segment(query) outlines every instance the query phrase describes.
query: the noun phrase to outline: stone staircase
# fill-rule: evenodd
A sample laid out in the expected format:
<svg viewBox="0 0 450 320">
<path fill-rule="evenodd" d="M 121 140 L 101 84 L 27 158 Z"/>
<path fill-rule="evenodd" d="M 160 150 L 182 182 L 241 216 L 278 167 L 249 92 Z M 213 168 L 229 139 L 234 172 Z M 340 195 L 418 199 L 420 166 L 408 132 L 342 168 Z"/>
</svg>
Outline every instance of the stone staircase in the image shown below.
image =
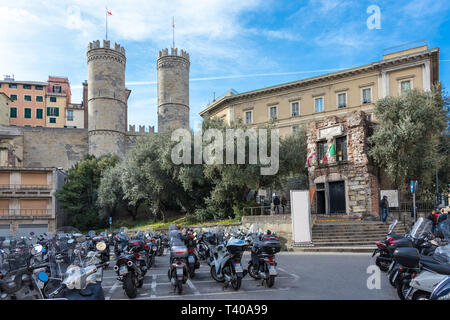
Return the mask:
<svg viewBox="0 0 450 320">
<path fill-rule="evenodd" d="M 294 251 L 315 252 L 370 252 L 376 247 L 375 243 L 384 239 L 387 233 L 390 222 L 384 224 L 380 222 L 364 221 L 347 219 L 337 220 L 331 221 L 317 220 L 312 229 L 312 236 L 313 246 L 294 246 Z M 405 233 L 404 224 L 399 222 L 394 230 L 395 233 L 401 234 Z"/>
</svg>

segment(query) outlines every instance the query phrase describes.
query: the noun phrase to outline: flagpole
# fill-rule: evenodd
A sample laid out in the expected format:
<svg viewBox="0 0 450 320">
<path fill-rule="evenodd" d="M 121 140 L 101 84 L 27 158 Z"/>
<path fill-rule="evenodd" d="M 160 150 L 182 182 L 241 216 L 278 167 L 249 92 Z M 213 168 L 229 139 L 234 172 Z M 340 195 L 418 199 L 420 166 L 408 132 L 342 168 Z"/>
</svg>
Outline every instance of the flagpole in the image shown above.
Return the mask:
<svg viewBox="0 0 450 320">
<path fill-rule="evenodd" d="M 174 22 L 174 16 L 173 18 L 172 26 L 173 28 L 173 48 L 175 48 L 174 41 L 174 31 L 175 27 Z"/>
<path fill-rule="evenodd" d="M 106 18 L 106 41 L 108 36 L 108 30 L 107 32 L 108 26 L 107 20 L 108 14 L 108 10 L 106 6 L 105 16 Z"/>
</svg>

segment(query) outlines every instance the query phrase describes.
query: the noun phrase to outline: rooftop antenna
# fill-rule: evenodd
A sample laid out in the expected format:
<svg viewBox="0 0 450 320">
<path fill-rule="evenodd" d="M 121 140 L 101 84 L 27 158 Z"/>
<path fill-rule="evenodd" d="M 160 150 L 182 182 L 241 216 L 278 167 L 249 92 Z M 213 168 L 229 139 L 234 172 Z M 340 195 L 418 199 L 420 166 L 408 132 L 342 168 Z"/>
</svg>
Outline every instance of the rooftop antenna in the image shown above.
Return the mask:
<svg viewBox="0 0 450 320">
<path fill-rule="evenodd" d="M 173 45 L 172 47 L 174 50 L 175 46 L 174 41 L 175 37 L 174 34 L 175 26 L 174 21 L 174 17 L 172 17 L 172 22 L 173 36 Z"/>
<path fill-rule="evenodd" d="M 213 92 L 213 103 L 216 99 L 215 98 L 215 92 Z"/>
</svg>

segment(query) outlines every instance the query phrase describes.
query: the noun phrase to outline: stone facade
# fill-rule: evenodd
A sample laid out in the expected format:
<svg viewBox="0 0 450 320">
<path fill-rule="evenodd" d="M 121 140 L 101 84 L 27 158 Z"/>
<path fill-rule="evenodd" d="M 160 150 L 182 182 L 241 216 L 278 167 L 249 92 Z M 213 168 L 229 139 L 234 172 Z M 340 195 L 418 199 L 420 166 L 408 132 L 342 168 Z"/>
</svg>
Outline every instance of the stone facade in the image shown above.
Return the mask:
<svg viewBox="0 0 450 320">
<path fill-rule="evenodd" d="M 100 41 L 95 41 L 89 44 L 87 55 L 88 67 L 88 118 L 89 116 L 88 127 L 89 153 L 97 157 L 109 154 L 115 154 L 121 158 L 125 156 L 125 145 L 127 93 L 125 87 L 125 70 L 126 60 L 124 48 L 116 43 L 114 48 L 110 48 L 110 41 L 103 40 L 103 47 L 100 46 Z"/>
<path fill-rule="evenodd" d="M 379 186 L 376 168 L 371 163 L 367 154 L 367 139 L 370 132 L 371 124 L 364 112 L 358 111 L 341 117 L 334 116 L 318 121 L 312 122 L 307 125 L 307 132 L 308 154 L 311 155 L 315 154 L 315 161 L 311 161 L 308 171 L 310 186 L 315 192 L 315 199 L 313 203 L 313 212 L 323 214 L 345 213 L 352 216 L 364 217 L 368 215 L 378 215 L 379 206 L 378 195 Z M 342 154 L 328 157 L 326 162 L 322 162 L 318 143 L 326 143 L 326 151 L 332 144 L 337 147 L 336 142 L 339 137 L 346 138 L 346 157 Z M 336 212 L 335 208 L 340 205 L 345 212 Z M 343 188 L 343 190 L 331 190 L 331 188 Z"/>
<path fill-rule="evenodd" d="M 159 52 L 157 64 L 158 78 L 158 131 L 162 132 L 167 130 L 169 127 L 174 128 L 182 128 L 189 129 L 189 66 L 190 68 L 189 54 L 181 49 L 179 56 L 176 48 L 172 48 L 170 56 L 167 48 Z"/>
</svg>

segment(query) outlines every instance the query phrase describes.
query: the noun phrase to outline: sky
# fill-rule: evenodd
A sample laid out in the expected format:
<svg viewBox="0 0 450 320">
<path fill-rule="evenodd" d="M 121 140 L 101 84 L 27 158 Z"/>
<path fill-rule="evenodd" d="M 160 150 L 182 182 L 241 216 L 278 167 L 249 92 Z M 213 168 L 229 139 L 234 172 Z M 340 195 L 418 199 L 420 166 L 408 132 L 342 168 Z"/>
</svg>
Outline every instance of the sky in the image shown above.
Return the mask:
<svg viewBox="0 0 450 320">
<path fill-rule="evenodd" d="M 0 0 L 0 76 L 14 74 L 15 80 L 46 81 L 49 75 L 68 77 L 72 87 L 72 103 L 80 103 L 82 98 L 81 83 L 88 78 L 86 52 L 89 41 L 105 39 L 105 19 L 106 7 L 113 13 L 108 18 L 108 39 L 125 47 L 127 60 L 126 71 L 126 87 L 132 90 L 128 106 L 128 123 L 136 125 L 157 126 L 157 77 L 156 62 L 158 51 L 172 46 L 172 16 L 175 22 L 175 46 L 190 53 L 190 125 L 195 131 L 201 122 L 199 114 L 215 97 L 219 97 L 232 88 L 239 93 L 380 61 L 386 49 L 417 41 L 417 45 L 426 43 L 431 48 L 440 47 L 440 80 L 447 89 L 450 84 L 450 0 L 369 1 L 359 0 L 118 0 Z M 379 8 L 379 19 L 373 21 L 374 7 Z"/>
</svg>

